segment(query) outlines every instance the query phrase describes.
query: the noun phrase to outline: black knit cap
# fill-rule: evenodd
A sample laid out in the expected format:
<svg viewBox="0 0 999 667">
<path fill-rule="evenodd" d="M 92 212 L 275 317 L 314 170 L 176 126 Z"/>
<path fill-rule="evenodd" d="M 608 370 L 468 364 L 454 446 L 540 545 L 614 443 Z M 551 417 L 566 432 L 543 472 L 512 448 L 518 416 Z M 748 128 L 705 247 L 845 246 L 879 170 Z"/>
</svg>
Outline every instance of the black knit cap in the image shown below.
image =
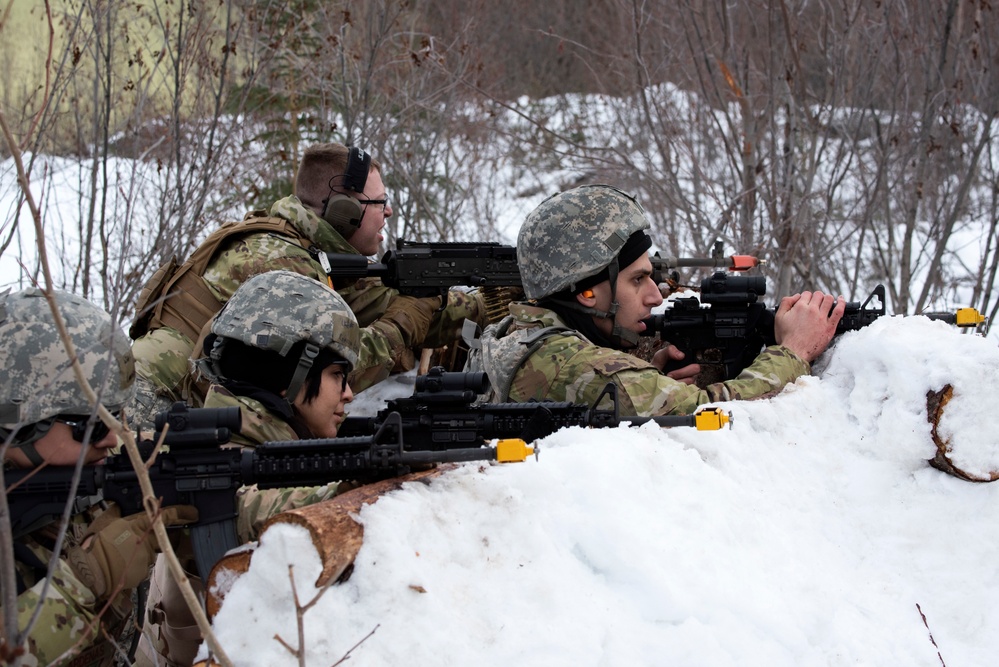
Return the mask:
<svg viewBox="0 0 999 667">
<path fill-rule="evenodd" d="M 652 245 L 652 240 L 642 229 L 633 233 L 622 247 L 616 258 L 618 270 L 625 268 L 637 260 L 642 254 L 646 254 Z M 601 272 L 577 282 L 574 288 L 574 293 L 579 293 L 609 279 L 609 269 L 605 267 Z"/>
</svg>

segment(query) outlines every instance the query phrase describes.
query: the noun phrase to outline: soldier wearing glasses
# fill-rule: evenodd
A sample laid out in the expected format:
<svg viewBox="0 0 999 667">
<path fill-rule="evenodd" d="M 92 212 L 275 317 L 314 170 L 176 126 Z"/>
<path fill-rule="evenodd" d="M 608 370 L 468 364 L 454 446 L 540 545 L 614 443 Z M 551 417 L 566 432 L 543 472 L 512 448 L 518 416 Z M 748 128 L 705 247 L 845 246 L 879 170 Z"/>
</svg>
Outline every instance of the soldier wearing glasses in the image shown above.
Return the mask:
<svg viewBox="0 0 999 667">
<path fill-rule="evenodd" d="M 219 408 L 240 407 L 242 418 L 241 430 L 230 442 L 252 448 L 265 442 L 336 437 L 354 393 L 347 378 L 358 359 L 359 326 L 347 303 L 326 284 L 294 272 L 280 270 L 253 276 L 240 286 L 211 323 L 203 345 L 204 355 L 196 363 L 211 381 L 204 407 Z M 141 645 L 145 658 L 159 665 L 191 665 L 201 640 L 194 620 L 163 563 L 156 563 L 151 584 L 148 615 L 144 631 L 150 641 Z M 326 500 L 354 485 L 334 482 L 323 486 L 260 490 L 255 487 L 240 488 L 237 530 L 241 543 L 256 539 L 265 521 L 280 512 Z M 200 590 L 201 580 L 190 574 L 191 584 Z"/>
<path fill-rule="evenodd" d="M 382 178 L 380 164 L 362 150 L 337 144 L 320 144 L 306 149 L 298 169 L 293 195 L 277 201 L 266 211 L 252 211 L 240 222 L 228 223 L 211 235 L 183 265 L 164 264 L 144 288 L 131 331 L 138 375 L 136 415 L 146 422 L 177 399 L 201 406 L 207 385 L 192 373 L 189 358 L 206 332 L 203 327 L 243 282 L 256 273 L 285 269 L 328 283 L 318 252 L 376 255 L 383 240 L 382 231 L 392 211 Z M 333 285 L 353 311 L 362 328 L 359 359 L 349 380 L 357 392 L 387 378 L 392 371 L 412 368 L 414 347 L 438 347 L 458 339 L 464 318 L 485 323 L 484 306 L 476 296 L 452 290 L 447 307 L 439 312 L 439 297 L 420 299 L 402 296 L 376 279 L 363 279 L 351 285 Z"/>
</svg>

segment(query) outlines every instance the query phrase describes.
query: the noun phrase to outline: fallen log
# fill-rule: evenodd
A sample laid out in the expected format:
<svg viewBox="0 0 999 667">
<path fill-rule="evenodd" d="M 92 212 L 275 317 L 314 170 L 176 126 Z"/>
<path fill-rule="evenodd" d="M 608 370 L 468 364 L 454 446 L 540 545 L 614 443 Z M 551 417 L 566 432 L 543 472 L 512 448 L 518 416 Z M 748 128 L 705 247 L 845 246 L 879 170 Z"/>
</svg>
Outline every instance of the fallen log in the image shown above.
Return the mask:
<svg viewBox="0 0 999 667">
<path fill-rule="evenodd" d="M 358 487 L 323 502 L 284 512 L 270 518 L 261 529 L 260 541 L 265 541 L 268 528 L 276 524 L 292 524 L 304 527 L 309 532 L 324 568 L 316 582 L 318 588 L 331 582 L 346 580 L 349 576 L 353 562 L 363 542 L 363 527 L 355 519 L 363 506 L 376 502 L 382 495 L 398 489 L 408 482 L 426 482 L 455 466 L 446 465 Z M 249 569 L 255 545 L 251 544 L 232 550 L 216 563 L 210 574 L 206 594 L 206 611 L 210 619 L 217 613 L 234 582 Z"/>
<path fill-rule="evenodd" d="M 965 456 L 960 458 L 954 455 L 954 443 L 940 433 L 940 422 L 944 415 L 944 409 L 954 397 L 954 387 L 948 383 L 940 391 L 927 391 L 927 419 L 931 425 L 931 436 L 937 450 L 933 458 L 929 460 L 930 465 L 946 473 L 967 481 L 980 482 L 990 482 L 999 479 L 999 471 L 992 462 L 986 461 L 975 462 L 972 457 Z M 967 448 L 973 447 L 976 443 L 965 443 Z M 983 437 L 990 437 L 984 434 Z"/>
</svg>

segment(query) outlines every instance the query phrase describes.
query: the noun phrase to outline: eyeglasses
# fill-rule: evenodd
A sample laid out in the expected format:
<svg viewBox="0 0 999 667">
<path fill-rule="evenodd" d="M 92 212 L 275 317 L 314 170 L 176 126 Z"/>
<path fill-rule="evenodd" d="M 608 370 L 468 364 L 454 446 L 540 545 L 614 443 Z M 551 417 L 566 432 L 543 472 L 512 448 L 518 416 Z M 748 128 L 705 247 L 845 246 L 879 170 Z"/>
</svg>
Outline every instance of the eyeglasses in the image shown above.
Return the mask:
<svg viewBox="0 0 999 667">
<path fill-rule="evenodd" d="M 390 206 L 390 201 L 387 197 L 382 199 L 358 199 L 357 202 L 363 205 L 367 205 L 380 206 L 382 213 L 385 209 L 385 208 Z"/>
<path fill-rule="evenodd" d="M 70 415 L 59 415 L 54 420 L 63 423 L 71 428 L 72 436 L 75 441 L 83 443 L 90 416 Z M 110 433 L 110 428 L 100 419 L 95 417 L 91 433 L 89 442 L 94 443 L 103 440 Z"/>
<path fill-rule="evenodd" d="M 332 367 L 335 369 L 330 372 L 331 379 L 335 382 L 339 378 L 341 385 L 341 392 L 346 391 L 348 383 L 348 378 L 346 370 L 344 366 L 337 364 Z"/>
</svg>

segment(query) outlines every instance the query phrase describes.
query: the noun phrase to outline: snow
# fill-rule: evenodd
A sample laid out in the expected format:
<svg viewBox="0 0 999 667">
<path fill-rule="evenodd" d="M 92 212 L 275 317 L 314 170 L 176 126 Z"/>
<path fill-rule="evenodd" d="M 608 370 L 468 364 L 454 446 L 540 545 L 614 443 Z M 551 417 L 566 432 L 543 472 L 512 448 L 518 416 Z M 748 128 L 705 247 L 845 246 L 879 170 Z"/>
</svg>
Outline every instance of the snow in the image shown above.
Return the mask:
<svg viewBox="0 0 999 667">
<path fill-rule="evenodd" d="M 959 467 L 985 474 L 999 468 L 998 439 L 987 420 L 999 391 L 999 346 L 922 317 L 887 317 L 858 332 L 842 335 L 815 367 L 816 374 L 799 380 L 772 399 L 721 404 L 734 415 L 733 428 L 715 432 L 678 428 L 565 429 L 540 441 L 540 459 L 504 465 L 465 464 L 428 484 L 412 483 L 360 511 L 366 535 L 350 579 L 327 589 L 305 615 L 305 665 L 331 665 L 350 651 L 351 665 L 769 665 L 917 665 L 959 667 L 991 664 L 999 650 L 998 485 L 963 481 L 927 465 L 936 452 L 926 415 L 926 394 L 951 383 L 955 390 L 938 427 Z M 304 529 L 279 524 L 265 533 L 248 572 L 235 581 L 213 625 L 229 656 L 239 665 L 297 664 L 275 636 L 298 647 L 289 565 L 302 603 L 315 597 L 320 561 Z M 353 409 L 369 414 L 379 408 L 391 384 L 374 397 L 361 393 Z M 398 395 L 411 392 L 404 376 Z"/>
</svg>

